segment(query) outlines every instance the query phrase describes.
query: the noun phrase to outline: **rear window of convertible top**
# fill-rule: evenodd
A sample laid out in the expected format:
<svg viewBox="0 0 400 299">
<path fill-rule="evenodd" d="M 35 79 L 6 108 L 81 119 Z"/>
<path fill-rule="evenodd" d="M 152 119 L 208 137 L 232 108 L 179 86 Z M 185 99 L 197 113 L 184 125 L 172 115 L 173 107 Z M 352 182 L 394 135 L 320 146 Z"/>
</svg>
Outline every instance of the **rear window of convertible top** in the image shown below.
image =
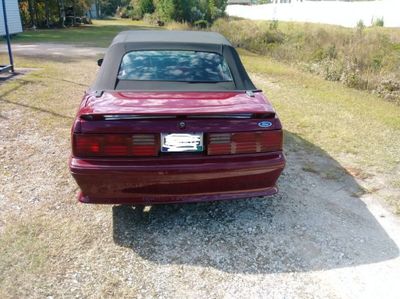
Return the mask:
<svg viewBox="0 0 400 299">
<path fill-rule="evenodd" d="M 127 53 L 123 56 L 118 75 L 118 80 L 151 81 L 195 82 L 207 83 L 228 82 L 232 82 L 233 80 L 229 67 L 223 56 L 216 53 L 208 52 L 180 50 L 147 50 L 145 51 L 132 51 Z"/>
</svg>

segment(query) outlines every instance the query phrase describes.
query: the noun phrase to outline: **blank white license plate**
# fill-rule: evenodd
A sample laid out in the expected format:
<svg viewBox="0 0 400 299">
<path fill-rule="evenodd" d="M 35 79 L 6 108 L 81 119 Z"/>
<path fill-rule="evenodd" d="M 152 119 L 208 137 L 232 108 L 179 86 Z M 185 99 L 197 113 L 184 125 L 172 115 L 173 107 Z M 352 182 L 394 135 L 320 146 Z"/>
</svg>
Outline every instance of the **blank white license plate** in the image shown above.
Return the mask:
<svg viewBox="0 0 400 299">
<path fill-rule="evenodd" d="M 202 152 L 204 148 L 203 141 L 203 133 L 161 133 L 161 152 Z"/>
</svg>

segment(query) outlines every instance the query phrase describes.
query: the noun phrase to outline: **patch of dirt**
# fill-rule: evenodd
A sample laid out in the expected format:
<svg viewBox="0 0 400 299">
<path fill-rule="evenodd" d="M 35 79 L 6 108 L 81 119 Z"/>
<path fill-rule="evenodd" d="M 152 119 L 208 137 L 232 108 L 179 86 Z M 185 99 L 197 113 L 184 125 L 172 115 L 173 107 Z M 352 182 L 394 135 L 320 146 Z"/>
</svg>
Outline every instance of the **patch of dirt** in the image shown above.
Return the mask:
<svg viewBox="0 0 400 299">
<path fill-rule="evenodd" d="M 254 81 L 254 82 L 258 82 L 259 84 L 260 85 L 268 87 L 270 89 L 279 89 L 281 88 L 279 84 L 279 82 L 275 81 L 268 80 L 266 77 L 261 74 L 252 73 L 251 76 Z"/>
<path fill-rule="evenodd" d="M 352 176 L 359 179 L 364 180 L 365 180 L 372 177 L 372 174 L 368 173 L 363 170 L 359 168 L 353 167 L 346 167 L 346 171 Z"/>
</svg>

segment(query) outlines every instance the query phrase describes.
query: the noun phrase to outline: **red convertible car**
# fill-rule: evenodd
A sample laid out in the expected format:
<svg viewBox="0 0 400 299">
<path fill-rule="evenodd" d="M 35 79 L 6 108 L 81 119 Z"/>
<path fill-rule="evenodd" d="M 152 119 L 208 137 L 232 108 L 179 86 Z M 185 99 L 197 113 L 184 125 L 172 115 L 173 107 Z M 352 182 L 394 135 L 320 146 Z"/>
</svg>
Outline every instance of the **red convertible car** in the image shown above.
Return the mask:
<svg viewBox="0 0 400 299">
<path fill-rule="evenodd" d="M 271 104 L 260 90 L 256 89 L 245 70 L 234 47 L 220 34 L 208 32 L 172 31 L 154 31 L 144 30 L 123 32 L 115 37 L 104 58 L 98 62 L 101 66 L 96 82 L 84 96 L 72 128 L 72 153 L 69 163 L 70 170 L 81 190 L 79 201 L 86 203 L 129 204 L 149 204 L 206 201 L 271 195 L 277 192 L 276 182 L 286 164 L 282 149 L 282 126 Z"/>
</svg>

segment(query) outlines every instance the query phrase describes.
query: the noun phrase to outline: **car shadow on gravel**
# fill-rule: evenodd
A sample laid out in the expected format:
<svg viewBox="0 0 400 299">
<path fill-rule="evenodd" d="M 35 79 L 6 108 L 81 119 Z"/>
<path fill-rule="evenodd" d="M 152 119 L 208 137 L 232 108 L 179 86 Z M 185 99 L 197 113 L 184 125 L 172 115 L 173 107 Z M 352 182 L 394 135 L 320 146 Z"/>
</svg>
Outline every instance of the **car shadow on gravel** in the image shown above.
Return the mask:
<svg viewBox="0 0 400 299">
<path fill-rule="evenodd" d="M 321 149 L 294 134 L 286 132 L 286 152 L 288 164 L 280 181 L 280 194 L 271 197 L 207 203 L 191 204 L 157 205 L 151 207 L 150 211 L 144 211 L 138 207 L 120 206 L 113 206 L 113 233 L 114 241 L 117 245 L 129 248 L 143 258 L 158 264 L 174 264 L 210 267 L 229 273 L 275 273 L 322 270 L 376 263 L 399 257 L 399 249 L 359 198 L 364 192 L 356 181 L 333 159 Z"/>
</svg>

